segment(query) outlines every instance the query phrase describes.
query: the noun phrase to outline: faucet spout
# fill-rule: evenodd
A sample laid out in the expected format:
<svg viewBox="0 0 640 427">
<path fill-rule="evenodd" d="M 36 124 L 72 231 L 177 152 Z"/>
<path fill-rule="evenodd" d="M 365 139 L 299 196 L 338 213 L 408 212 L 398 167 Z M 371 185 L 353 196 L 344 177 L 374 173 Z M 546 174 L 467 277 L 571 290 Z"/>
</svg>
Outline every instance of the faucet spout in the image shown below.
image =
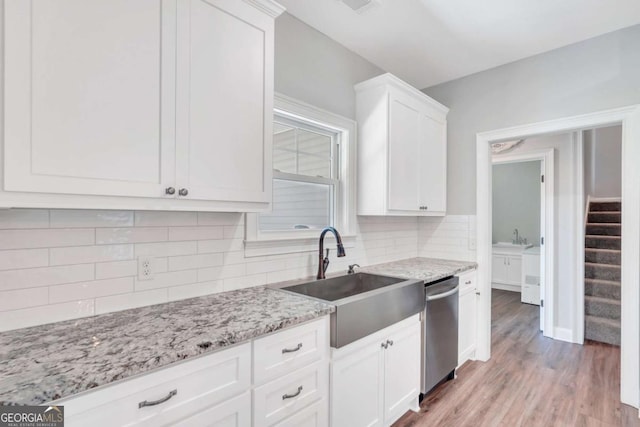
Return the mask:
<svg viewBox="0 0 640 427">
<path fill-rule="evenodd" d="M 325 227 L 322 231 L 320 235 L 319 242 L 319 266 L 318 268 L 317 279 L 325 279 L 325 272 L 328 266 L 329 262 L 328 256 L 323 258 L 324 246 L 324 238 L 327 232 L 331 232 L 335 236 L 337 243 L 337 257 L 343 257 L 346 255 L 342 241 L 340 235 L 336 229 L 332 227 Z"/>
</svg>

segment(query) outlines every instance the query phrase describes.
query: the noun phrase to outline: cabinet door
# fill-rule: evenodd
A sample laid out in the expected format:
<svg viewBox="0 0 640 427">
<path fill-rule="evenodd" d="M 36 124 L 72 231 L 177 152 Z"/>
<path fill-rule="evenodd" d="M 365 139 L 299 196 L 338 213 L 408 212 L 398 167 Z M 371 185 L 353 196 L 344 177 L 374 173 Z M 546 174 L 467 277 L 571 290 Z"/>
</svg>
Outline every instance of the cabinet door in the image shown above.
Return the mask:
<svg viewBox="0 0 640 427">
<path fill-rule="evenodd" d="M 331 388 L 330 397 L 331 405 L 330 414 L 332 427 L 366 426 L 370 427 L 383 425 L 383 384 L 384 354 L 380 344 L 375 343 L 366 346 L 353 353 L 338 360 L 332 362 L 331 373 Z M 419 375 L 415 376 L 419 381 Z"/>
<path fill-rule="evenodd" d="M 421 114 L 420 162 L 419 171 L 420 171 L 419 188 L 419 205 L 424 207 L 427 212 L 446 212 L 446 176 L 447 172 L 446 133 L 446 122 L 439 121 L 426 114 Z"/>
<path fill-rule="evenodd" d="M 385 424 L 392 423 L 417 402 L 420 393 L 421 351 L 420 345 L 421 339 L 419 321 L 403 330 L 389 337 L 389 346 L 384 350 L 385 360 L 384 383 L 384 416 Z"/>
<path fill-rule="evenodd" d="M 522 285 L 522 259 L 519 255 L 515 257 L 507 257 L 507 279 L 508 283 L 513 285 L 520 286 Z"/>
<path fill-rule="evenodd" d="M 477 311 L 475 289 L 470 288 L 460 293 L 459 300 L 459 321 L 458 346 L 459 350 L 458 361 L 459 366 L 468 360 L 475 350 L 476 344 L 476 309 Z"/>
<path fill-rule="evenodd" d="M 10 191 L 152 197 L 164 197 L 164 184 L 170 184 L 174 177 L 174 100 L 175 0 L 58 0 L 54 1 L 8 0 L 5 4 L 5 80 L 4 189 Z"/>
<path fill-rule="evenodd" d="M 419 211 L 419 184 L 421 175 L 419 157 L 420 131 L 422 116 L 420 105 L 414 99 L 401 93 L 392 91 L 389 96 L 389 135 L 388 158 L 388 210 Z"/>
<path fill-rule="evenodd" d="M 178 0 L 177 97 L 177 186 L 188 190 L 187 199 L 269 203 L 271 195 L 271 151 L 273 100 L 273 19 L 246 2 L 233 0 Z"/>
<path fill-rule="evenodd" d="M 505 256 L 497 255 L 492 255 L 492 282 L 499 283 L 508 283 L 508 272 L 507 259 Z"/>
</svg>

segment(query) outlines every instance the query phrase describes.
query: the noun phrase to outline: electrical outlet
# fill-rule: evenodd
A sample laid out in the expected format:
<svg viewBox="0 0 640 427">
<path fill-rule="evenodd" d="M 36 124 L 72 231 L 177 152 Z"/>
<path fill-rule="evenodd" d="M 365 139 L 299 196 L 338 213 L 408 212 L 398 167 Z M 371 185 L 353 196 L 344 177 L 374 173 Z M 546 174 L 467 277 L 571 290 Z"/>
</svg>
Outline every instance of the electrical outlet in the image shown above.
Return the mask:
<svg viewBox="0 0 640 427">
<path fill-rule="evenodd" d="M 148 280 L 152 280 L 154 277 L 154 257 L 138 257 L 138 280 L 143 281 Z"/>
</svg>

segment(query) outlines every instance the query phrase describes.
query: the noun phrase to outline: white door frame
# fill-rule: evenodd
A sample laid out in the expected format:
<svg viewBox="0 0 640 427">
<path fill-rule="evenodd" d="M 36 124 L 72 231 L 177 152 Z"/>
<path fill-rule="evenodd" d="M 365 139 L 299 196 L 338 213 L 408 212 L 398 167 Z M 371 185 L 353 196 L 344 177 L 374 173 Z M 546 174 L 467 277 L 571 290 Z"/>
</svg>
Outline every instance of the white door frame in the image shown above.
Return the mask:
<svg viewBox="0 0 640 427">
<path fill-rule="evenodd" d="M 554 271 L 555 266 L 554 259 L 554 244 L 555 240 L 554 231 L 554 167 L 555 149 L 547 149 L 496 155 L 492 155 L 492 165 L 533 161 L 541 161 L 541 173 L 545 176 L 544 184 L 541 188 L 540 194 L 541 198 L 541 226 L 540 231 L 545 244 L 541 246 L 541 258 L 540 275 L 541 297 L 544 301 L 544 307 L 541 307 L 540 323 L 544 336 L 553 337 L 554 313 Z"/>
<path fill-rule="evenodd" d="M 478 285 L 479 294 L 478 301 L 477 359 L 487 361 L 491 354 L 491 254 L 492 250 L 491 225 L 491 161 L 490 142 L 527 138 L 536 135 L 570 132 L 585 129 L 622 124 L 622 228 L 621 293 L 621 402 L 638 408 L 640 393 L 640 315 L 638 308 L 640 301 L 640 271 L 639 267 L 640 253 L 640 170 L 637 166 L 640 160 L 640 104 L 621 108 L 479 133 L 476 137 L 477 161 L 477 184 L 476 199 L 477 203 Z"/>
</svg>

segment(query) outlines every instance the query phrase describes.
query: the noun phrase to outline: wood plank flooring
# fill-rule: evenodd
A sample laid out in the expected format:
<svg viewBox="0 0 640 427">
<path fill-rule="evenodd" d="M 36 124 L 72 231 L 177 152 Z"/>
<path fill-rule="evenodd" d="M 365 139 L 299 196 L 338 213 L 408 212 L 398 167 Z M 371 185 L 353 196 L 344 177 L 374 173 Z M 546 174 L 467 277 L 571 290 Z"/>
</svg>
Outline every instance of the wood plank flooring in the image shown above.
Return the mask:
<svg viewBox="0 0 640 427">
<path fill-rule="evenodd" d="M 470 361 L 464 364 L 458 371 L 456 379 L 441 385 L 422 401 L 420 413 L 407 412 L 393 427 L 445 427 L 488 426 L 511 427 L 520 426 L 533 427 L 578 426 L 583 427 L 640 426 L 637 409 L 620 404 L 620 347 L 588 341 L 582 346 L 544 338 L 538 329 L 538 307 L 520 303 L 520 293 L 492 290 L 492 358 L 487 362 Z"/>
</svg>

